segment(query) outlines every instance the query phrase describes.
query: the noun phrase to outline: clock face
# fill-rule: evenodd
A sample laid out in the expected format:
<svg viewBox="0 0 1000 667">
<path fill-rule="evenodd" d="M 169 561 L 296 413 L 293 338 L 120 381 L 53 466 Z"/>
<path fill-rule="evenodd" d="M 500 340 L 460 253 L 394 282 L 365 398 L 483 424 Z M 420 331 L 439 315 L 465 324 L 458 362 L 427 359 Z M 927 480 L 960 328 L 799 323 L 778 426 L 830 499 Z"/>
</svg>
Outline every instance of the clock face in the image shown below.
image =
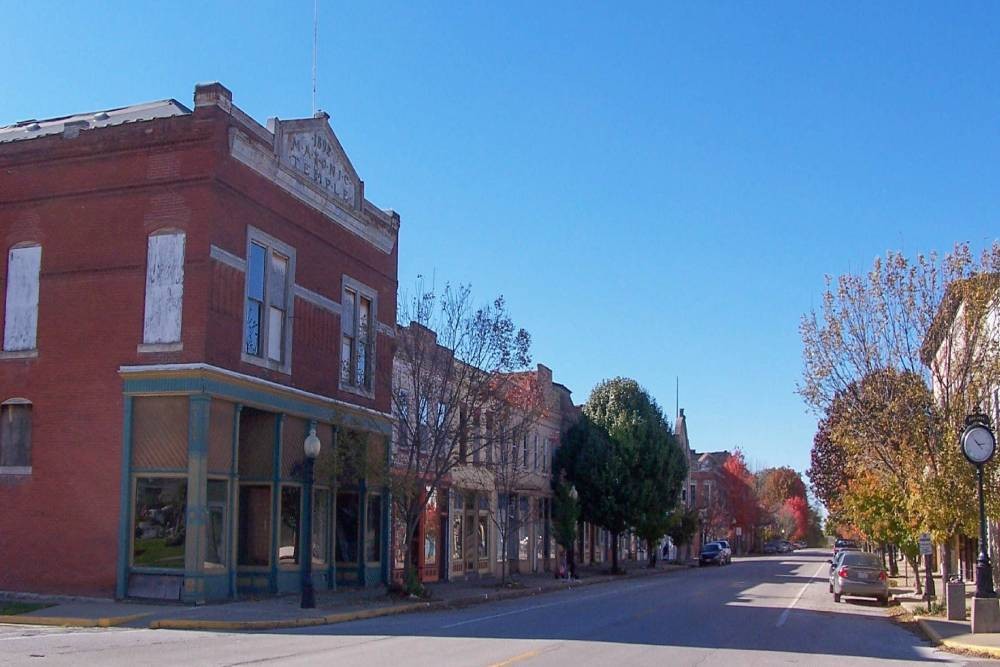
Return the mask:
<svg viewBox="0 0 1000 667">
<path fill-rule="evenodd" d="M 963 435 L 962 440 L 963 451 L 968 459 L 974 463 L 983 463 L 989 460 L 993 456 L 996 444 L 995 439 L 991 431 L 987 428 L 983 426 L 978 425 L 967 428 Z"/>
</svg>

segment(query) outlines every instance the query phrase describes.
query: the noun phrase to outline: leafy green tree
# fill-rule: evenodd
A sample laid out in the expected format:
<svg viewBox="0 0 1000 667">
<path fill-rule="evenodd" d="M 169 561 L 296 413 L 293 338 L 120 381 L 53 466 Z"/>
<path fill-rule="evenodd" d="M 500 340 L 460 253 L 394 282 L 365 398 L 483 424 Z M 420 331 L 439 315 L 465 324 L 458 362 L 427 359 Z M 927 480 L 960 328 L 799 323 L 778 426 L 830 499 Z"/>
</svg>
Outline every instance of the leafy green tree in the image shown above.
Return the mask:
<svg viewBox="0 0 1000 667">
<path fill-rule="evenodd" d="M 552 521 L 555 542 L 564 548 L 567 556 L 567 569 L 570 577 L 576 578 L 576 570 L 574 554 L 574 545 L 577 533 L 577 526 L 580 519 L 580 509 L 578 499 L 572 492 L 573 486 L 564 479 L 553 477 L 553 490 Z"/>
<path fill-rule="evenodd" d="M 671 514 L 667 530 L 667 534 L 679 551 L 681 547 L 689 547 L 699 527 L 699 521 L 697 509 L 692 508 L 680 508 Z"/>
<path fill-rule="evenodd" d="M 674 439 L 672 431 L 656 401 L 633 379 L 619 377 L 604 381 L 595 387 L 583 409 L 584 414 L 593 422 L 606 430 L 611 445 L 607 473 L 603 480 L 611 485 L 603 490 L 614 499 L 606 504 L 608 511 L 596 522 L 610 530 L 615 546 L 621 532 L 632 526 L 655 552 L 655 542 L 665 533 L 667 514 L 676 507 L 687 471 L 686 457 Z M 617 548 L 613 550 L 612 571 L 619 572 Z"/>
</svg>

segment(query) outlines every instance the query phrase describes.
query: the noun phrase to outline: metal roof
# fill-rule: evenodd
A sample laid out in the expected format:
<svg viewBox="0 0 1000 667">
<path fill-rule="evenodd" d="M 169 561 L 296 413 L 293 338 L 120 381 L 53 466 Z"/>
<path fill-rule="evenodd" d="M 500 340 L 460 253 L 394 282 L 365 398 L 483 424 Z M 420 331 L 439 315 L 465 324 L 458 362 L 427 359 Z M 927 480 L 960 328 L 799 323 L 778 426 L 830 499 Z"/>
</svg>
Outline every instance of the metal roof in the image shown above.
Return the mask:
<svg viewBox="0 0 1000 667">
<path fill-rule="evenodd" d="M 18 122 L 11 125 L 0 127 L 0 143 L 25 140 L 62 133 L 69 127 L 81 130 L 120 125 L 127 123 L 188 114 L 192 111 L 174 99 L 169 99 L 117 108 L 43 120 L 30 119 Z"/>
</svg>

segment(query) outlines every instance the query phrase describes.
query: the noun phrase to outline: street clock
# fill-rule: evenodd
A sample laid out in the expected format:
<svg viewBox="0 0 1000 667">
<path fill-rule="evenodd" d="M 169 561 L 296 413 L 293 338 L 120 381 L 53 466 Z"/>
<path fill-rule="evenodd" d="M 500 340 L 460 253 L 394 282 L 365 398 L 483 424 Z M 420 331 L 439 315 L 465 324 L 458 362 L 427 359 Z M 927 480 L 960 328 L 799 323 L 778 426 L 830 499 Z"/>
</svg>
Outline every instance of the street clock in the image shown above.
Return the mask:
<svg viewBox="0 0 1000 667">
<path fill-rule="evenodd" d="M 982 424 L 971 424 L 965 430 L 962 436 L 962 449 L 967 459 L 971 462 L 978 465 L 984 464 L 993 457 L 996 447 L 995 437 L 991 429 Z"/>
</svg>

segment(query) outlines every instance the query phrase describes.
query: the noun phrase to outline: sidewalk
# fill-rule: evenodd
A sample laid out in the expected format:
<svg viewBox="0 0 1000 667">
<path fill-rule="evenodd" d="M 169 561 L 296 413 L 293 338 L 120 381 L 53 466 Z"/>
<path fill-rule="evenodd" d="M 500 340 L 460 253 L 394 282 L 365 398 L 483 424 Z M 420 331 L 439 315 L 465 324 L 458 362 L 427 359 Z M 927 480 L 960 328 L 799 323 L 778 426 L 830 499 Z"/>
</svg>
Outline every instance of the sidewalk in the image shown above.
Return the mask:
<svg viewBox="0 0 1000 667">
<path fill-rule="evenodd" d="M 654 569 L 647 569 L 644 563 L 628 562 L 622 564 L 628 574 L 612 576 L 595 567 L 580 568 L 580 579 L 572 581 L 555 579 L 551 573 L 514 576 L 515 585 L 502 588 L 496 578 L 468 581 L 427 584 L 429 597 L 425 599 L 407 599 L 389 594 L 384 586 L 365 589 L 346 588 L 336 591 L 316 590 L 316 609 L 301 609 L 299 595 L 291 595 L 195 606 L 92 599 L 59 600 L 52 606 L 16 616 L 0 616 L 0 623 L 84 627 L 126 627 L 195 630 L 263 630 L 323 625 L 404 613 L 465 606 L 540 594 L 612 581 L 665 574 L 678 569 L 687 569 L 687 565 L 659 565 Z M 31 600 L 46 603 L 44 597 Z"/>
<path fill-rule="evenodd" d="M 926 603 L 911 590 L 899 590 L 893 589 L 893 596 L 906 610 L 910 612 L 925 635 L 933 642 L 949 649 L 973 652 L 995 658 L 1000 658 L 1000 633 L 971 633 L 970 621 L 947 620 L 945 616 L 918 615 L 917 610 L 926 608 Z M 970 600 L 975 588 L 973 582 L 966 582 L 966 601 Z M 943 596 L 938 596 L 938 602 L 943 603 Z"/>
</svg>

